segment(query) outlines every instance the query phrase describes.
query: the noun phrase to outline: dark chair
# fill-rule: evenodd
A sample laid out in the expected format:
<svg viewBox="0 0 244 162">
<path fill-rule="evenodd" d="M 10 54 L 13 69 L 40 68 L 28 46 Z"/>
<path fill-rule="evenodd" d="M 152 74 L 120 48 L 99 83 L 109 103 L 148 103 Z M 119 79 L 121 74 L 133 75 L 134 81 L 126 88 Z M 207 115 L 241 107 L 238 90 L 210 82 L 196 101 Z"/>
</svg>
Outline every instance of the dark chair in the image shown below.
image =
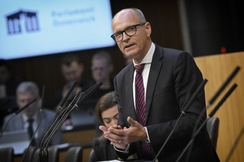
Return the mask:
<svg viewBox="0 0 244 162">
<path fill-rule="evenodd" d="M 59 148 L 55 147 L 49 147 L 48 150 L 48 161 L 51 162 L 59 162 Z M 32 162 L 38 162 L 40 149 L 39 148 L 35 151 Z"/>
<path fill-rule="evenodd" d="M 14 152 L 12 147 L 7 147 L 9 148 L 1 148 L 0 151 L 0 161 L 7 162 L 14 162 Z"/>
<path fill-rule="evenodd" d="M 28 152 L 27 151 L 27 147 L 25 150 L 22 156 L 23 159 L 24 157 L 24 162 L 31 162 L 33 158 L 33 156 L 35 152 L 36 148 L 34 147 L 29 147 Z"/>
<path fill-rule="evenodd" d="M 209 118 L 207 122 L 207 131 L 214 147 L 216 150 L 218 136 L 219 124 L 219 118 L 217 117 L 212 117 L 214 118 Z"/>
<path fill-rule="evenodd" d="M 65 158 L 65 162 L 82 162 L 83 150 L 82 146 L 75 146 L 77 147 L 73 147 L 69 148 L 66 154 Z"/>
<path fill-rule="evenodd" d="M 92 162 L 92 161 L 94 154 L 94 149 L 92 149 L 89 155 L 88 162 Z"/>
</svg>

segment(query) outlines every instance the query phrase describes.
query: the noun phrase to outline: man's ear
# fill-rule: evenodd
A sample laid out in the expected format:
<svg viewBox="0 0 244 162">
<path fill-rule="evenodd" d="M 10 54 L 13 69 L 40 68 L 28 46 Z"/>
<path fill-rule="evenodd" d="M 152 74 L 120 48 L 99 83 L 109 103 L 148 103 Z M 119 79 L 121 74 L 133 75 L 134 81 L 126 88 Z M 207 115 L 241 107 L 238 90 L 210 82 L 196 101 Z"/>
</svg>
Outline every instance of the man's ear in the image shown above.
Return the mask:
<svg viewBox="0 0 244 162">
<path fill-rule="evenodd" d="M 151 30 L 151 25 L 148 21 L 145 25 L 146 33 L 147 31 L 147 36 L 150 37 L 151 36 L 152 28 Z"/>
</svg>

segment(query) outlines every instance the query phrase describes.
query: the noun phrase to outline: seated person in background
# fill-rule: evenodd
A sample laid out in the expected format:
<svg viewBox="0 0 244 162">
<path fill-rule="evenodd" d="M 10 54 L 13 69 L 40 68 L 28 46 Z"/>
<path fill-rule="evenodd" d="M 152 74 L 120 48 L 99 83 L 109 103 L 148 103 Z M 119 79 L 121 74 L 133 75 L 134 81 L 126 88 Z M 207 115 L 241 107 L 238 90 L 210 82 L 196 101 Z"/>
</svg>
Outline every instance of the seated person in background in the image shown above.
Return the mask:
<svg viewBox="0 0 244 162">
<path fill-rule="evenodd" d="M 12 66 L 10 61 L 2 59 L 0 59 L 0 105 L 2 105 L 0 108 L 0 127 L 2 126 L 3 120 L 4 117 L 13 111 L 14 111 L 19 108 L 18 107 L 16 101 L 16 95 L 15 95 L 17 87 L 20 83 L 24 81 L 24 79 L 17 76 L 14 76 L 12 73 Z"/>
<path fill-rule="evenodd" d="M 78 90 L 86 91 L 87 89 L 91 87 L 93 83 L 92 80 L 87 79 L 82 76 L 82 75 L 84 71 L 84 67 L 80 60 L 80 59 L 78 56 L 70 54 L 67 54 L 61 61 L 61 72 L 67 83 L 60 89 L 56 92 L 54 96 L 51 104 L 51 108 L 56 111 L 60 103 L 64 98 L 76 80 L 78 82 L 72 93 L 70 94 L 69 98 L 66 103 L 63 107 L 69 103 L 73 98 Z M 70 119 L 70 117 L 68 117 L 68 119 L 63 123 L 62 128 L 63 129 L 65 129 L 66 126 L 72 125 L 72 123 Z"/>
<path fill-rule="evenodd" d="M 114 90 L 113 80 L 110 77 L 110 75 L 113 71 L 113 65 L 111 57 L 109 53 L 105 51 L 100 51 L 96 53 L 95 53 L 92 58 L 92 65 L 91 69 L 92 71 L 92 76 L 95 82 L 94 84 L 97 83 L 101 82 L 103 83 L 99 88 L 99 89 L 94 92 L 91 96 L 91 99 L 96 100 L 97 100 L 105 94 Z"/>
<path fill-rule="evenodd" d="M 41 103 L 42 102 L 39 96 L 39 89 L 38 87 L 35 83 L 27 81 L 29 82 L 24 82 L 20 84 L 17 88 L 16 94 L 17 98 L 17 103 L 19 107 L 20 108 L 21 108 L 34 99 L 37 98 L 35 102 L 30 105 L 20 113 L 11 119 L 7 126 L 5 131 L 9 131 L 22 130 L 24 129 L 28 131 L 31 139 L 33 133 L 36 129 L 38 125 L 39 121 L 39 111 Z M 48 129 L 53 120 L 55 116 L 55 112 L 51 111 L 52 110 L 43 109 L 42 113 L 42 117 L 40 125 L 36 133 L 32 142 L 32 146 L 39 146 L 40 143 L 44 135 Z M 63 143 L 62 142 L 62 131 L 58 130 L 52 139 L 50 145 L 54 145 Z M 4 125 L 8 122 L 12 114 L 10 114 L 4 118 Z M 31 128 L 32 128 L 32 133 L 30 132 Z"/>
<path fill-rule="evenodd" d="M 114 92 L 109 92 L 101 97 L 98 102 L 96 106 L 96 114 L 97 118 L 100 123 L 108 128 L 111 126 L 116 125 L 117 125 L 118 115 L 119 115 L 117 105 L 117 101 L 116 101 Z M 89 159 L 88 161 L 90 162 L 99 161 L 110 160 L 114 159 L 118 159 L 118 157 L 113 147 L 113 145 L 111 145 L 109 140 L 105 139 L 102 134 L 102 136 L 99 137 L 94 139 L 92 145 L 94 151 L 92 155 Z"/>
<path fill-rule="evenodd" d="M 65 85 L 55 93 L 54 97 L 52 101 L 51 106 L 54 109 L 56 109 L 59 104 L 66 95 L 73 84 L 76 80 L 78 82 L 76 87 L 74 89 L 69 98 L 72 100 L 77 90 L 80 90 L 85 91 L 90 87 L 91 87 L 93 83 L 92 80 L 85 78 L 82 75 L 84 71 L 84 67 L 83 63 L 81 63 L 80 59 L 78 56 L 70 54 L 69 54 L 62 58 L 60 65 L 61 63 L 61 72 L 66 81 L 66 85 Z"/>
</svg>

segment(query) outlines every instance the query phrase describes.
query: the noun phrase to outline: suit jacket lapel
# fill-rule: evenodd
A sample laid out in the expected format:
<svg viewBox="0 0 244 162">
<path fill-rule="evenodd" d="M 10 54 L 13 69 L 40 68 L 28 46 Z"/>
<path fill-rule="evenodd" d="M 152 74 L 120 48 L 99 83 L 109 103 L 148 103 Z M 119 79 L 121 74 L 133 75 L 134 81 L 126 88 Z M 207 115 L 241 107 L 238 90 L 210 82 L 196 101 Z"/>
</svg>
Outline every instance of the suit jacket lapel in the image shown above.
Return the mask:
<svg viewBox="0 0 244 162">
<path fill-rule="evenodd" d="M 154 91 L 156 86 L 157 79 L 162 66 L 163 62 L 162 63 L 163 54 L 160 47 L 156 45 L 155 51 L 153 57 L 151 64 L 148 80 L 147 88 L 146 101 L 145 119 L 145 123 L 147 123 L 147 121 L 149 113 L 151 107 L 151 103 L 153 98 Z"/>
<path fill-rule="evenodd" d="M 132 119 L 136 120 L 136 113 L 134 104 L 133 95 L 133 82 L 134 70 L 134 66 L 132 62 L 130 65 L 131 66 L 128 71 L 127 76 L 128 74 L 128 82 L 126 82 L 126 95 L 127 101 L 125 110 L 127 118 L 129 115 Z"/>
</svg>

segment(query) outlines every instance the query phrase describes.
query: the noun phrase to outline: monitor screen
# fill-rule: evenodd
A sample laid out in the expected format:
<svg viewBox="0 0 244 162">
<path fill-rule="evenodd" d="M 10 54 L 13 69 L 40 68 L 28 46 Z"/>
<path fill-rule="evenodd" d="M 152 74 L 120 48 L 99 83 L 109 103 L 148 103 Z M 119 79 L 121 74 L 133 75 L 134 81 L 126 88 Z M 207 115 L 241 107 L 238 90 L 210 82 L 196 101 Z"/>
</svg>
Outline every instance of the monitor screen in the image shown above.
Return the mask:
<svg viewBox="0 0 244 162">
<path fill-rule="evenodd" d="M 115 43 L 110 36 L 112 33 L 111 23 L 112 17 L 111 9 L 109 0 L 32 0 L 17 0 L 13 1 L 5 0 L 0 0 L 0 58 L 5 59 L 12 59 L 37 56 L 43 55 L 60 53 L 81 50 L 114 46 Z"/>
</svg>

